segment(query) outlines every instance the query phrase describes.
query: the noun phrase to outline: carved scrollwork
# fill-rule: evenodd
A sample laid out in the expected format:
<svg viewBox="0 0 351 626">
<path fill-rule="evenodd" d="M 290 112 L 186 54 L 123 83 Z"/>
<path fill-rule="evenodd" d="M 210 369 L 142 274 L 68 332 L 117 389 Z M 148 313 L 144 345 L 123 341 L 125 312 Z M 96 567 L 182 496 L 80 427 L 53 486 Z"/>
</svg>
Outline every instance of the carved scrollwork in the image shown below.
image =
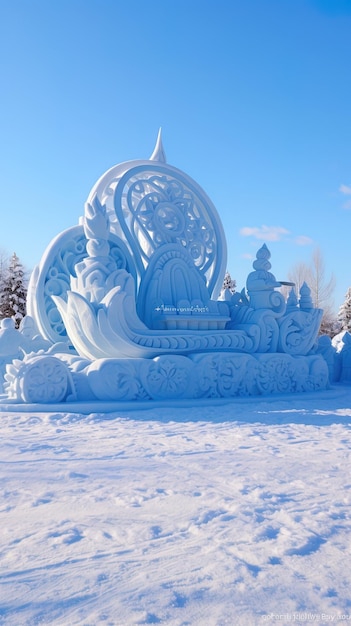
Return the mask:
<svg viewBox="0 0 351 626">
<path fill-rule="evenodd" d="M 44 338 L 53 342 L 63 341 L 69 343 L 67 331 L 60 312 L 55 303 L 53 297 L 57 296 L 67 301 L 67 292 L 71 287 L 71 280 L 76 278 L 76 265 L 87 257 L 87 239 L 84 233 L 83 226 L 77 226 L 66 230 L 49 245 L 40 265 L 32 274 L 28 291 L 27 308 L 29 314 L 34 318 L 39 329 Z M 119 269 L 126 269 L 135 277 L 134 265 L 127 248 L 124 243 L 114 235 L 109 234 L 110 254 Z"/>
<path fill-rule="evenodd" d="M 290 313 L 280 320 L 279 351 L 294 355 L 306 355 L 313 347 L 317 339 L 318 332 L 323 312 L 321 309 L 312 309 L 308 311 L 297 310 Z"/>
<path fill-rule="evenodd" d="M 87 374 L 88 382 L 95 396 L 101 400 L 119 400 L 126 401 L 149 398 L 140 381 L 137 370 L 137 361 L 110 359 L 102 359 L 93 362 L 87 370 Z"/>
<path fill-rule="evenodd" d="M 259 365 L 256 359 L 249 355 L 238 354 L 234 355 L 222 354 L 217 353 L 209 355 L 196 355 L 193 358 L 196 363 L 197 381 L 197 395 L 201 397 L 225 398 L 228 397 L 257 395 L 257 389 L 256 378 Z"/>
<path fill-rule="evenodd" d="M 118 179 L 114 193 L 114 207 L 117 223 L 122 230 L 137 264 L 139 275 L 142 277 L 152 255 L 157 248 L 166 244 L 180 244 L 187 248 L 192 260 L 202 275 L 206 277 L 210 294 L 216 286 L 226 253 L 224 236 L 214 208 L 201 189 L 188 176 L 166 164 L 152 164 L 132 168 Z M 114 229 L 114 222 L 110 215 L 111 228 Z"/>
<path fill-rule="evenodd" d="M 257 385 L 261 394 L 265 395 L 279 392 L 282 393 L 293 392 L 296 384 L 296 368 L 300 366 L 306 368 L 305 364 L 300 364 L 285 355 L 266 355 L 264 359 L 261 359 L 259 354 L 258 357 L 260 367 L 257 373 Z"/>
</svg>

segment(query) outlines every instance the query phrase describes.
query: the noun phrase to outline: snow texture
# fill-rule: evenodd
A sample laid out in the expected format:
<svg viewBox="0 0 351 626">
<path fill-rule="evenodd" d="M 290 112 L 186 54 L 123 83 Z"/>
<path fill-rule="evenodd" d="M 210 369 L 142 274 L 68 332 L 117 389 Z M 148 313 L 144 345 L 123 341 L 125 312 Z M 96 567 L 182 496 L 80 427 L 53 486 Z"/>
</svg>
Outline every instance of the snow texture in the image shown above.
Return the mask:
<svg viewBox="0 0 351 626">
<path fill-rule="evenodd" d="M 351 610 L 349 553 L 350 547 L 351 452 L 351 389 L 339 384 L 328 391 L 257 399 L 248 398 L 222 405 L 157 409 L 101 414 L 80 415 L 68 413 L 1 414 L 0 588 L 0 623 L 9 626 L 45 625 L 124 626 L 141 624 L 241 626 L 271 623 L 348 623 Z"/>
</svg>

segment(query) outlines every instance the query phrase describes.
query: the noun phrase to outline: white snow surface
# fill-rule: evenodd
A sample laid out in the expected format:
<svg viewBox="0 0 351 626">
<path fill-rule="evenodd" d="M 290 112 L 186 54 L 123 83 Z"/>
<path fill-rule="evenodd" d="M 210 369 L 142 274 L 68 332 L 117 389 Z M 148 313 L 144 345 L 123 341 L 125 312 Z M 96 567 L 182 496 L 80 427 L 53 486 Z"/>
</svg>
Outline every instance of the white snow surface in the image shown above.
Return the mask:
<svg viewBox="0 0 351 626">
<path fill-rule="evenodd" d="M 1 488 L 0 513 L 0 625 L 45 625 L 124 626 L 141 624 L 192 625 L 252 625 L 270 623 L 351 623 L 350 511 L 351 495 L 351 388 L 341 385 L 319 393 L 236 400 L 229 403 L 188 408 L 166 407 L 81 415 L 70 413 L 0 413 L 1 428 L 0 453 Z"/>
</svg>

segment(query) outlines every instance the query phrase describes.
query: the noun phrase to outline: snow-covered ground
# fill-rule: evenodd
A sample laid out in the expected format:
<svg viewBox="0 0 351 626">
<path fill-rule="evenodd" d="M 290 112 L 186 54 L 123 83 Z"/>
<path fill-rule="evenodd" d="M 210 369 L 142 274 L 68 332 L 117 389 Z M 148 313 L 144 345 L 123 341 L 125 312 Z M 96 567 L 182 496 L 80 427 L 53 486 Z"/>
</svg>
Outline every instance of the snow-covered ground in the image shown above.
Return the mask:
<svg viewBox="0 0 351 626">
<path fill-rule="evenodd" d="M 120 626 L 147 624 L 222 626 L 318 622 L 351 624 L 350 512 L 351 496 L 351 387 L 337 386 L 328 392 L 263 399 L 236 400 L 229 404 L 183 408 L 163 408 L 104 414 L 0 414 L 1 428 L 0 451 L 1 482 L 0 521 L 0 623 L 13 626 L 51 625 Z"/>
</svg>

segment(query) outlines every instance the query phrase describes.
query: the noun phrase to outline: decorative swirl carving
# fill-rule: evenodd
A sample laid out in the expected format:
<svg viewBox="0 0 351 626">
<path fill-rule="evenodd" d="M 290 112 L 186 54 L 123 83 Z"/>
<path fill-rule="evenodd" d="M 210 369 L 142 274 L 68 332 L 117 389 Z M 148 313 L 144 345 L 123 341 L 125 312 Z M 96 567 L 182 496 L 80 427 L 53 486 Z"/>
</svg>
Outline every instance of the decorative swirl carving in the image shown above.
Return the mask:
<svg viewBox="0 0 351 626">
<path fill-rule="evenodd" d="M 106 359 L 102 359 L 93 362 L 87 370 L 86 374 L 90 387 L 97 398 L 101 400 L 121 400 L 126 401 L 149 398 L 140 381 L 136 367 L 135 361 L 128 360 Z"/>
<path fill-rule="evenodd" d="M 222 355 L 219 357 L 218 370 L 218 381 L 217 386 L 220 397 L 248 396 L 257 394 L 257 388 L 256 379 L 258 367 L 257 361 L 253 358 L 246 355 L 240 355 L 239 359 L 234 356 Z"/>
<path fill-rule="evenodd" d="M 274 354 L 270 355 L 257 355 L 260 366 L 257 375 L 257 384 L 259 393 L 265 395 L 275 393 L 281 393 L 311 391 L 325 389 L 328 382 L 328 367 L 324 359 L 314 356 L 302 358 L 295 358 L 287 354 Z"/>
<path fill-rule="evenodd" d="M 312 309 L 308 311 L 295 310 L 289 313 L 280 321 L 279 351 L 294 355 L 304 355 L 308 354 L 316 342 L 321 320 L 323 313 L 322 309 Z"/>
<path fill-rule="evenodd" d="M 72 387 L 68 370 L 64 363 L 54 357 L 43 356 L 32 359 L 32 362 L 27 364 L 24 368 L 21 381 L 22 397 L 25 402 L 34 403 L 46 403 L 61 402 L 65 400 Z"/>
<path fill-rule="evenodd" d="M 269 295 L 269 305 L 271 312 L 277 316 L 283 315 L 286 309 L 286 304 L 283 296 L 280 292 L 276 291 L 272 291 Z"/>
<path fill-rule="evenodd" d="M 162 244 L 169 243 L 182 243 L 186 247 L 190 247 L 192 257 L 198 267 L 202 270 L 209 263 L 213 262 L 217 247 L 214 237 L 214 233 L 199 206 L 199 200 L 195 199 L 194 194 L 179 181 L 165 175 L 153 175 L 138 180 L 130 185 L 127 194 L 127 206 L 132 216 L 131 227 L 133 232 L 139 235 L 141 229 L 150 247 L 153 251 Z M 150 255 L 142 251 L 142 256 L 148 260 Z"/>
<path fill-rule="evenodd" d="M 43 337 L 53 342 L 63 341 L 69 343 L 67 332 L 61 315 L 52 297 L 59 296 L 64 300 L 68 299 L 66 295 L 71 285 L 71 279 L 77 278 L 76 265 L 87 257 L 87 239 L 84 233 L 83 226 L 76 226 L 65 231 L 50 244 L 43 258 L 41 265 L 33 273 L 28 291 L 27 308 L 29 314 L 34 318 Z M 126 246 L 119 238 L 109 233 L 110 257 L 119 269 L 126 269 L 135 277 L 135 272 L 133 262 Z"/>
<path fill-rule="evenodd" d="M 57 335 L 63 339 L 67 339 L 67 333 L 60 315 L 52 299 L 52 295 L 65 297 L 66 292 L 70 287 L 70 277 L 75 275 L 75 265 L 78 260 L 86 256 L 86 241 L 83 234 L 68 241 L 66 247 L 59 250 L 52 262 L 46 274 L 43 287 L 44 297 L 44 308 L 47 318 L 57 341 Z"/>
<path fill-rule="evenodd" d="M 261 394 L 284 393 L 289 392 L 294 390 L 296 369 L 297 364 L 294 360 L 285 358 L 283 355 L 271 355 L 270 357 L 260 361 L 260 366 L 257 378 L 257 385 Z"/>
<path fill-rule="evenodd" d="M 216 398 L 256 395 L 257 391 L 256 378 L 259 365 L 257 361 L 253 356 L 238 354 L 232 355 L 215 353 L 208 355 L 195 355 L 192 357 L 196 363 L 197 395 L 201 397 Z"/>
<path fill-rule="evenodd" d="M 117 228 L 122 230 L 134 257 L 140 278 L 142 278 L 152 255 L 157 248 L 166 244 L 180 244 L 187 248 L 194 263 L 206 280 L 211 294 L 218 280 L 225 253 L 225 243 L 223 233 L 214 208 L 200 188 L 187 176 L 167 165 L 153 163 L 151 164 L 132 168 L 119 178 L 114 193 L 114 204 Z M 114 229 L 115 225 L 110 215 L 111 228 Z"/>
</svg>

